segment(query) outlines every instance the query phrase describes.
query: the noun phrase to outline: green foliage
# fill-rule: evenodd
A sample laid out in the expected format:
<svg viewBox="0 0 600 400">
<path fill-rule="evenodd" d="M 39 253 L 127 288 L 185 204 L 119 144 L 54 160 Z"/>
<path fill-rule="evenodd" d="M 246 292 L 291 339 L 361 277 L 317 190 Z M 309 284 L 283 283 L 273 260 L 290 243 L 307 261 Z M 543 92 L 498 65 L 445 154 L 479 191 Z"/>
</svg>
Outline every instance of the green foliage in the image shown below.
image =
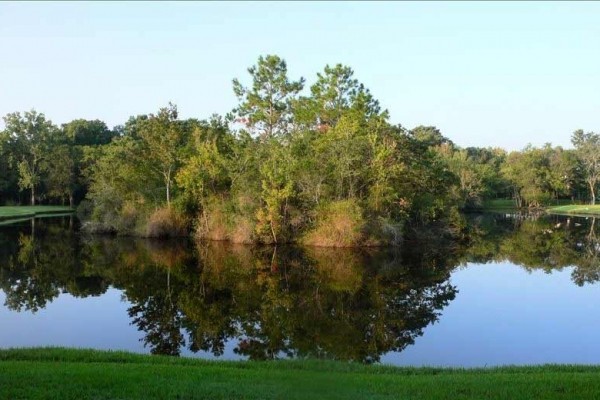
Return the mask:
<svg viewBox="0 0 600 400">
<path fill-rule="evenodd" d="M 288 202 L 293 193 L 294 188 L 291 173 L 294 168 L 294 161 L 289 152 L 289 147 L 285 146 L 274 140 L 269 140 L 263 147 L 264 154 L 261 158 L 262 162 L 259 167 L 259 173 L 261 185 L 260 201 L 261 203 L 256 215 L 256 232 L 263 242 L 268 243 L 276 243 L 284 241 L 282 237 L 285 233 Z"/>
<path fill-rule="evenodd" d="M 421 125 L 410 130 L 390 124 L 387 113 L 350 67 L 340 64 L 326 65 L 305 93 L 305 79 L 291 80 L 285 60 L 275 55 L 265 55 L 248 69 L 249 86 L 234 78 L 232 87 L 240 103 L 225 119 L 214 114 L 209 120 L 180 119 L 176 106 L 170 103 L 155 114 L 131 116 L 123 125 L 109 129 L 102 121 L 77 119 L 57 127 L 36 111 L 6 115 L 6 129 L 0 133 L 0 202 L 20 202 L 23 194 L 30 195 L 31 204 L 37 201 L 74 204 L 86 199 L 85 213 L 93 222 L 93 230 L 118 232 L 124 234 L 144 234 L 153 210 L 172 207 L 196 223 L 198 237 L 247 242 L 276 243 L 294 242 L 315 230 L 327 207 L 337 204 L 355 204 L 364 220 L 361 237 L 354 245 L 397 243 L 406 226 L 427 224 L 436 221 L 453 225 L 451 231 L 459 234 L 463 226 L 457 210 L 478 209 L 493 200 L 513 198 L 517 207 L 537 207 L 563 200 L 595 199 L 595 191 L 600 174 L 600 135 L 577 130 L 572 138 L 576 151 L 547 146 L 509 153 L 495 148 L 459 148 L 436 127 Z"/>
<path fill-rule="evenodd" d="M 154 180 L 159 181 L 161 180 L 164 185 L 167 205 L 170 206 L 171 198 L 171 190 L 174 178 L 180 165 L 183 150 L 187 140 L 187 133 L 183 128 L 182 124 L 177 120 L 178 114 L 176 106 L 170 103 L 167 107 L 161 108 L 157 115 L 150 115 L 148 119 L 141 123 L 138 132 L 139 140 L 137 149 L 131 156 L 135 157 L 138 165 L 145 170 L 154 174 Z"/>
<path fill-rule="evenodd" d="M 289 132 L 292 114 L 291 107 L 292 102 L 304 85 L 303 77 L 296 81 L 290 81 L 287 75 L 287 63 L 276 55 L 268 55 L 260 56 L 256 65 L 247 69 L 252 79 L 252 85 L 248 88 L 243 86 L 238 79 L 233 79 L 233 89 L 240 102 L 235 111 L 242 122 L 255 133 L 266 138 L 285 135 Z"/>
<path fill-rule="evenodd" d="M 338 64 L 333 67 L 325 66 L 324 71 L 317 74 L 317 82 L 311 86 L 311 97 L 301 97 L 294 106 L 294 110 L 297 123 L 309 129 L 316 129 L 322 132 L 326 131 L 330 128 L 335 127 L 342 117 L 350 112 L 367 120 L 371 118 L 380 116 L 381 110 L 378 102 L 364 85 L 354 78 L 354 71 L 349 67 Z"/>
<path fill-rule="evenodd" d="M 31 205 L 35 205 L 36 201 L 36 190 L 42 179 L 44 173 L 46 172 L 42 163 L 48 154 L 53 134 L 56 134 L 57 129 L 50 121 L 45 118 L 44 114 L 31 110 L 22 115 L 18 112 L 8 114 L 4 117 L 5 127 L 5 133 L 14 144 L 13 153 L 11 156 L 11 161 L 18 166 L 19 175 L 19 179 L 18 183 L 21 190 L 29 190 L 31 193 Z"/>
<path fill-rule="evenodd" d="M 576 149 L 576 153 L 580 161 L 584 171 L 584 175 L 589 188 L 591 199 L 591 204 L 594 205 L 596 198 L 596 188 L 597 184 L 600 179 L 600 134 L 592 132 L 584 133 L 584 130 L 576 130 L 572 136 L 572 142 Z"/>
<path fill-rule="evenodd" d="M 517 207 L 538 207 L 549 203 L 551 199 L 570 194 L 576 184 L 578 162 L 571 152 L 567 152 L 559 148 L 553 149 L 549 144 L 541 148 L 527 147 L 521 152 L 513 152 L 508 155 L 502 169 L 502 174 L 510 184 Z"/>
<path fill-rule="evenodd" d="M 76 146 L 95 146 L 108 144 L 116 136 L 116 132 L 110 130 L 103 121 L 97 120 L 77 119 L 62 125 L 62 129 L 70 141 Z"/>
</svg>

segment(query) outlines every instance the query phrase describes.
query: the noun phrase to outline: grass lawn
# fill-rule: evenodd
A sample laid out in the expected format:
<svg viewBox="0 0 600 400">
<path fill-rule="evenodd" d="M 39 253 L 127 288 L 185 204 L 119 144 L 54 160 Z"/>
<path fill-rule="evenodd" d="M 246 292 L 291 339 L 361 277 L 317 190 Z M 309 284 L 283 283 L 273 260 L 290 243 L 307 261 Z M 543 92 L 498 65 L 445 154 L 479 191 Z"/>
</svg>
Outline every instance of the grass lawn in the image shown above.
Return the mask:
<svg viewBox="0 0 600 400">
<path fill-rule="evenodd" d="M 67 213 L 72 212 L 75 210 L 67 206 L 49 206 L 42 205 L 38 206 L 0 206 L 0 220 L 13 219 L 32 217 L 38 214 L 52 214 Z"/>
<path fill-rule="evenodd" d="M 514 209 L 516 208 L 515 201 L 511 199 L 494 199 L 490 200 L 485 200 L 483 203 L 482 208 L 483 210 L 494 209 Z"/>
<path fill-rule="evenodd" d="M 0 350 L 0 398 L 5 399 L 219 399 L 575 399 L 596 399 L 600 397 L 600 367 L 584 366 L 551 366 L 472 369 L 398 368 L 337 362 L 317 361 L 226 362 L 138 355 L 128 353 L 49 348 Z"/>
<path fill-rule="evenodd" d="M 600 215 L 600 205 L 564 205 L 566 206 L 551 207 L 547 209 L 548 212 L 554 214 L 572 214 L 577 215 L 575 214 L 586 215 Z"/>
</svg>

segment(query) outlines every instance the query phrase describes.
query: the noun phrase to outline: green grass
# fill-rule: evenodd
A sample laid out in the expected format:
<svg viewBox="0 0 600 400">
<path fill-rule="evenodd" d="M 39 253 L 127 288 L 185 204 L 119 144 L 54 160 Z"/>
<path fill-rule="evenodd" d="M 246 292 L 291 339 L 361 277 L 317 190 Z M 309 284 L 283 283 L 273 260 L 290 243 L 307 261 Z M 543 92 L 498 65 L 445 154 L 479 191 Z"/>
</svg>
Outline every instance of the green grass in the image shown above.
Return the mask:
<svg viewBox="0 0 600 400">
<path fill-rule="evenodd" d="M 516 205 L 514 199 L 492 199 L 490 200 L 484 200 L 481 210 L 503 210 L 516 209 Z M 569 199 L 558 199 L 550 201 L 550 204 L 546 205 L 547 209 L 557 208 L 561 208 L 559 206 L 574 206 L 578 207 L 581 205 L 573 205 L 573 202 Z"/>
<path fill-rule="evenodd" d="M 73 212 L 75 210 L 67 206 L 47 206 L 41 205 L 39 206 L 0 206 L 0 220 L 30 218 L 37 215 L 44 214 L 57 214 Z"/>
<path fill-rule="evenodd" d="M 584 215 L 600 215 L 600 205 L 563 205 L 565 206 L 552 207 L 548 208 L 546 212 L 553 214 L 561 214 Z"/>
<path fill-rule="evenodd" d="M 489 200 L 485 200 L 483 203 L 482 208 L 483 210 L 494 209 L 514 209 L 516 208 L 515 201 L 511 199 L 493 199 Z"/>
<path fill-rule="evenodd" d="M 0 350 L 0 398 L 5 399 L 192 399 L 571 399 L 595 399 L 600 397 L 600 366 L 552 366 L 473 369 L 400 368 L 325 361 L 227 362 L 139 355 L 127 353 L 53 348 Z"/>
</svg>

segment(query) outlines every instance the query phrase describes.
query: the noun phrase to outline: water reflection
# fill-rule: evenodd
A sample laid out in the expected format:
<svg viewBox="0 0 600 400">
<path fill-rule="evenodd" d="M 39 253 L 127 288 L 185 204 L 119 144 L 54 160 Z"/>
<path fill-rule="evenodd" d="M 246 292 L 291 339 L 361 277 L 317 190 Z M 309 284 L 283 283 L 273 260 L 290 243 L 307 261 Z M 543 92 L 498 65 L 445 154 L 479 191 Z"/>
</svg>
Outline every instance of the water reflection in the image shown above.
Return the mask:
<svg viewBox="0 0 600 400">
<path fill-rule="evenodd" d="M 100 296 L 111 287 L 119 288 L 130 305 L 128 312 L 131 321 L 143 334 L 142 340 L 153 354 L 179 355 L 184 347 L 194 352 L 205 351 L 218 356 L 224 353 L 226 343 L 234 343 L 234 352 L 254 360 L 282 357 L 317 357 L 374 362 L 387 352 L 400 351 L 413 343 L 426 327 L 440 318 L 442 311 L 456 296 L 458 289 L 449 282 L 451 271 L 470 262 L 482 263 L 507 260 L 529 270 L 551 271 L 573 265 L 572 280 L 577 286 L 600 280 L 598 227 L 594 220 L 557 217 L 517 218 L 505 215 L 468 216 L 468 235 L 460 241 L 430 239 L 426 241 L 408 240 L 403 247 L 384 251 L 371 249 L 355 251 L 311 248 L 234 246 L 217 243 L 197 246 L 187 241 L 155 241 L 126 238 L 81 236 L 68 219 L 39 220 L 34 227 L 29 224 L 3 227 L 0 231 L 0 288 L 6 295 L 6 308 L 17 311 L 38 311 L 62 293 L 69 293 L 77 297 Z"/>
</svg>

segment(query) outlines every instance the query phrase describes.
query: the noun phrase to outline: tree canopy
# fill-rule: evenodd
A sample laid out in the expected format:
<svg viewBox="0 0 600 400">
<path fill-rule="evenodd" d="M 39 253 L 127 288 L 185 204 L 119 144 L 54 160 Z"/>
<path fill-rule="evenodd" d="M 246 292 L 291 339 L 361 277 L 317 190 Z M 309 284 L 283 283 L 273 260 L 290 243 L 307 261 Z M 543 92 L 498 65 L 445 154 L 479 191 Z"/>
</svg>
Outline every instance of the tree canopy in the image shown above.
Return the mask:
<svg viewBox="0 0 600 400">
<path fill-rule="evenodd" d="M 60 203 L 80 204 L 80 215 L 96 229 L 126 234 L 145 234 L 193 229 L 198 238 L 251 243 L 299 242 L 337 246 L 380 245 L 398 242 L 407 228 L 416 224 L 447 223 L 451 230 L 461 229 L 457 211 L 480 207 L 488 200 L 512 198 L 518 207 L 538 207 L 559 199 L 595 202 L 595 192 L 600 173 L 600 135 L 576 130 L 572 137 L 574 151 L 548 145 L 509 152 L 494 148 L 461 148 L 434 126 L 421 125 L 410 129 L 390 123 L 388 113 L 348 65 L 325 65 L 308 87 L 303 77 L 290 77 L 286 61 L 275 55 L 261 56 L 248 70 L 248 77 L 233 80 L 233 91 L 239 102 L 226 116 L 213 115 L 206 119 L 181 118 L 175 105 L 170 103 L 153 113 L 132 116 L 123 124 L 110 129 L 100 120 L 75 119 L 58 127 L 36 110 L 5 115 L 5 128 L 0 134 L 0 203 Z"/>
</svg>

